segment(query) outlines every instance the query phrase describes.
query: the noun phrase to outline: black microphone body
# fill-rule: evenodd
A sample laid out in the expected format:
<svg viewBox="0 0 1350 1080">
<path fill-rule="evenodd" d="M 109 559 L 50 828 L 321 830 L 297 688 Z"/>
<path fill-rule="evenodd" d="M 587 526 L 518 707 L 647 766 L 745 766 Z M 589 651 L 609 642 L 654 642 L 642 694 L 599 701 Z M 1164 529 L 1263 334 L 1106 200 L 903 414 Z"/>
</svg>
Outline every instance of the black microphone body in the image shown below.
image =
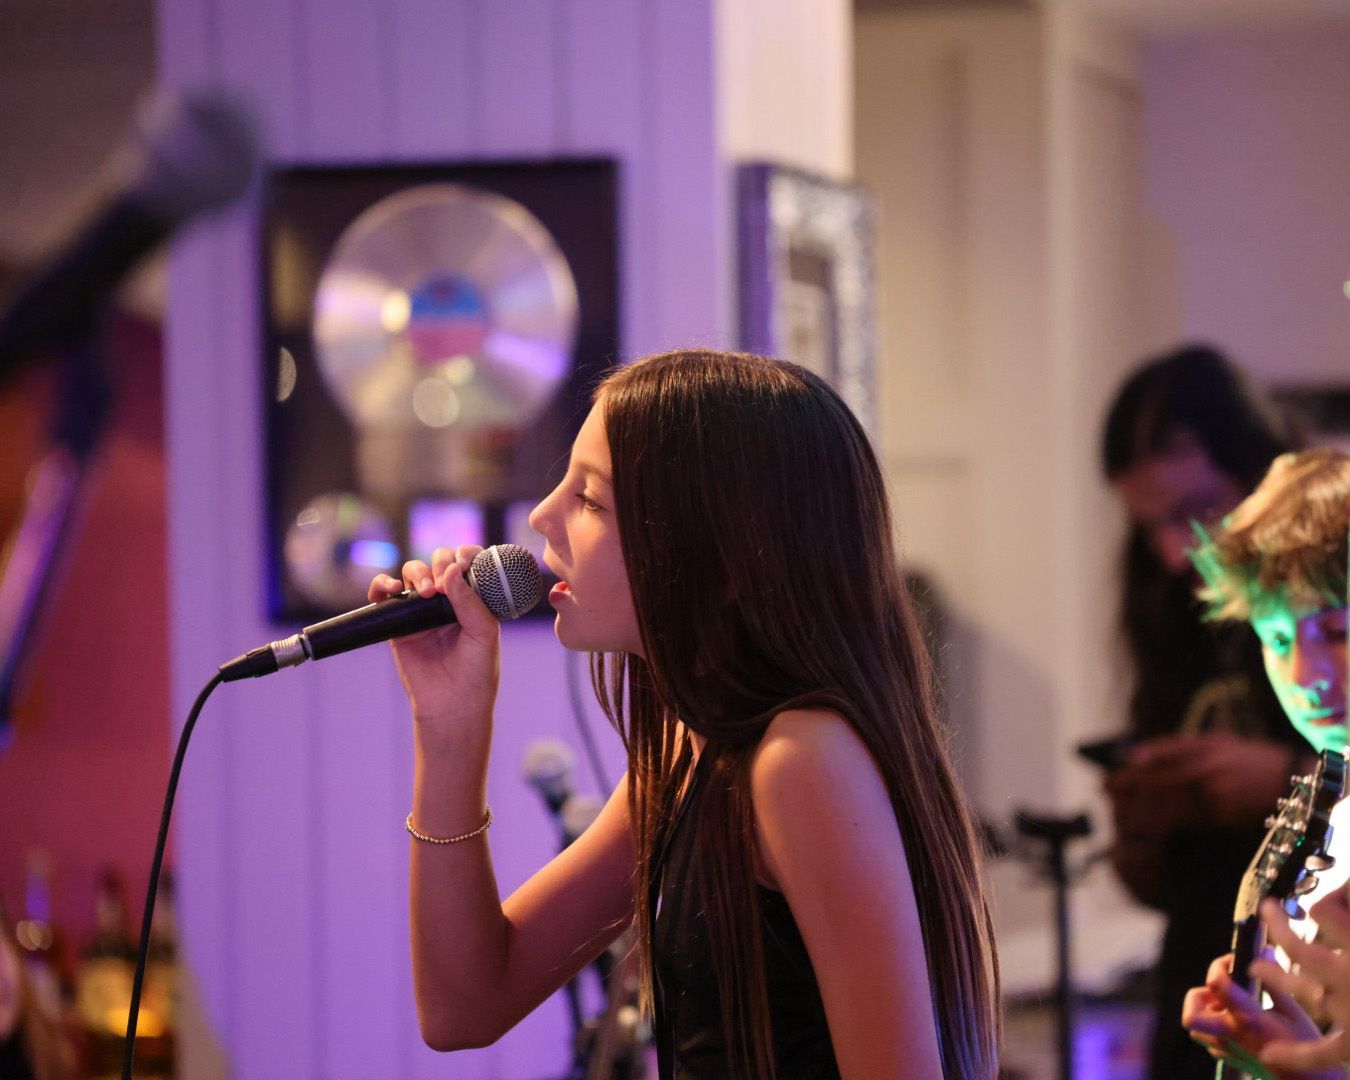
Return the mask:
<svg viewBox="0 0 1350 1080">
<path fill-rule="evenodd" d="M 104 303 L 120 282 L 141 259 L 162 244 L 172 232 L 171 224 L 154 216 L 134 200 L 122 198 L 109 207 L 84 229 L 76 242 L 22 289 L 0 322 L 0 355 L 7 365 L 20 357 L 46 349 L 54 349 L 92 335 Z"/>
<path fill-rule="evenodd" d="M 120 280 L 191 218 L 234 202 L 251 182 L 260 158 L 253 121 L 239 103 L 214 92 L 191 95 L 162 95 L 140 110 L 135 135 L 113 162 L 118 186 L 102 210 L 86 223 L 57 255 L 22 286 L 0 318 L 0 378 L 20 361 L 89 337 Z"/>
<path fill-rule="evenodd" d="M 400 595 L 353 610 L 309 626 L 290 637 L 257 648 L 219 667 L 223 682 L 267 675 L 277 670 L 457 622 L 453 607 L 444 593 L 426 597 L 407 591 Z M 469 584 L 499 620 L 516 619 L 533 608 L 543 596 L 542 579 L 537 563 L 526 548 L 505 543 L 484 549 L 476 556 L 467 576 Z"/>
<path fill-rule="evenodd" d="M 406 592 L 401 595 L 348 612 L 306 627 L 301 634 L 308 658 L 317 660 L 380 642 L 457 622 L 455 612 L 447 597 L 440 593 L 426 599 L 414 592 Z"/>
</svg>

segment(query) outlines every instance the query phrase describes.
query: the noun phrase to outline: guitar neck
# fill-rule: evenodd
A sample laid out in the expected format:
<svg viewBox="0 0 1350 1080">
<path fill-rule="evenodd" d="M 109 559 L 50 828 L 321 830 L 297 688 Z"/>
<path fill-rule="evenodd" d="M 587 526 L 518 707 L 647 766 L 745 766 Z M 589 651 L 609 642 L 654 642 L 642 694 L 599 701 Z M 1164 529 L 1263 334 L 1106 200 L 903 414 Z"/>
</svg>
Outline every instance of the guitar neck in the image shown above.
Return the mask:
<svg viewBox="0 0 1350 1080">
<path fill-rule="evenodd" d="M 1250 973 L 1250 964 L 1260 953 L 1265 941 L 1264 927 L 1258 914 L 1253 914 L 1235 923 L 1232 943 L 1233 957 L 1231 976 L 1233 982 L 1249 992 L 1259 996 L 1260 990 Z M 1215 1080 L 1243 1080 L 1248 1074 L 1233 1064 L 1221 1061 L 1216 1065 Z"/>
<path fill-rule="evenodd" d="M 1264 928 L 1259 916 L 1254 914 L 1235 924 L 1232 943 L 1233 957 L 1231 976 L 1235 983 L 1250 992 L 1255 992 L 1256 988 L 1249 972 L 1251 962 L 1258 956 L 1265 943 Z"/>
</svg>

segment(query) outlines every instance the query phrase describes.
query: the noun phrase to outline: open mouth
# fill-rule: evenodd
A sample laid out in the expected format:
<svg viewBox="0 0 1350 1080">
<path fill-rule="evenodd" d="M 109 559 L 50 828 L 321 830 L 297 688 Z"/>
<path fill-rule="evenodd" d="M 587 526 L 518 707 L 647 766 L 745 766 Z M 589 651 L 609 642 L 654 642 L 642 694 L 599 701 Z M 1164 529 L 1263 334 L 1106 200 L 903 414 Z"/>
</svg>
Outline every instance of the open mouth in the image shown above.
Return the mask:
<svg viewBox="0 0 1350 1080">
<path fill-rule="evenodd" d="M 1307 722 L 1316 726 L 1333 726 L 1345 723 L 1345 706 L 1335 708 L 1312 711 L 1304 714 Z"/>
</svg>

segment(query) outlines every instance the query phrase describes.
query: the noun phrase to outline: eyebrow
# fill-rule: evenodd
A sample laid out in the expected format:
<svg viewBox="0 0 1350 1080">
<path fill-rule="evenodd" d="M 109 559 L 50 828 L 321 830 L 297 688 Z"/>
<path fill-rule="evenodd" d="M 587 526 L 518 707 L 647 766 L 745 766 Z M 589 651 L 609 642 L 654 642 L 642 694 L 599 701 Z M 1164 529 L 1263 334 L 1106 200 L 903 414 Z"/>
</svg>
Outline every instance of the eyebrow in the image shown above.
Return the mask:
<svg viewBox="0 0 1350 1080">
<path fill-rule="evenodd" d="M 612 480 L 609 474 L 601 469 L 597 466 L 583 461 L 578 461 L 574 463 L 582 472 L 598 478 L 608 485 L 612 487 Z"/>
</svg>

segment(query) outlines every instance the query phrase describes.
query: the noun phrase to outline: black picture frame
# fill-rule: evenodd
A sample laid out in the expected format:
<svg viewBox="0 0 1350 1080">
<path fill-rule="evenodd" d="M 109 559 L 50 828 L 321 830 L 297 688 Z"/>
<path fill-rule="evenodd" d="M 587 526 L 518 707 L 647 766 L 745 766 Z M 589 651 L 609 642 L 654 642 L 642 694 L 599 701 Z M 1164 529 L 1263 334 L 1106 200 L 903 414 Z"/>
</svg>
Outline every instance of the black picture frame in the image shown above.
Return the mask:
<svg viewBox="0 0 1350 1080">
<path fill-rule="evenodd" d="M 308 501 L 325 492 L 357 490 L 354 427 L 329 393 L 319 372 L 312 331 L 316 286 L 338 237 L 360 214 L 388 196 L 424 184 L 455 183 L 503 196 L 521 205 L 548 231 L 571 270 L 578 296 L 577 327 L 570 367 L 555 397 L 514 446 L 511 472 L 498 495 L 470 500 L 481 508 L 484 543 L 507 540 L 507 516 L 543 497 L 559 480 L 595 383 L 619 356 L 618 169 L 610 158 L 569 158 L 528 161 L 479 161 L 377 165 L 280 166 L 266 173 L 260 237 L 263 323 L 262 359 L 266 441 L 266 616 L 276 623 L 310 622 L 346 608 L 319 602 L 296 586 L 285 555 L 286 534 Z M 400 512 L 390 515 L 400 563 L 408 551 L 414 501 L 460 498 L 460 492 L 427 490 L 405 499 Z M 546 604 L 535 611 L 551 615 Z"/>
</svg>

